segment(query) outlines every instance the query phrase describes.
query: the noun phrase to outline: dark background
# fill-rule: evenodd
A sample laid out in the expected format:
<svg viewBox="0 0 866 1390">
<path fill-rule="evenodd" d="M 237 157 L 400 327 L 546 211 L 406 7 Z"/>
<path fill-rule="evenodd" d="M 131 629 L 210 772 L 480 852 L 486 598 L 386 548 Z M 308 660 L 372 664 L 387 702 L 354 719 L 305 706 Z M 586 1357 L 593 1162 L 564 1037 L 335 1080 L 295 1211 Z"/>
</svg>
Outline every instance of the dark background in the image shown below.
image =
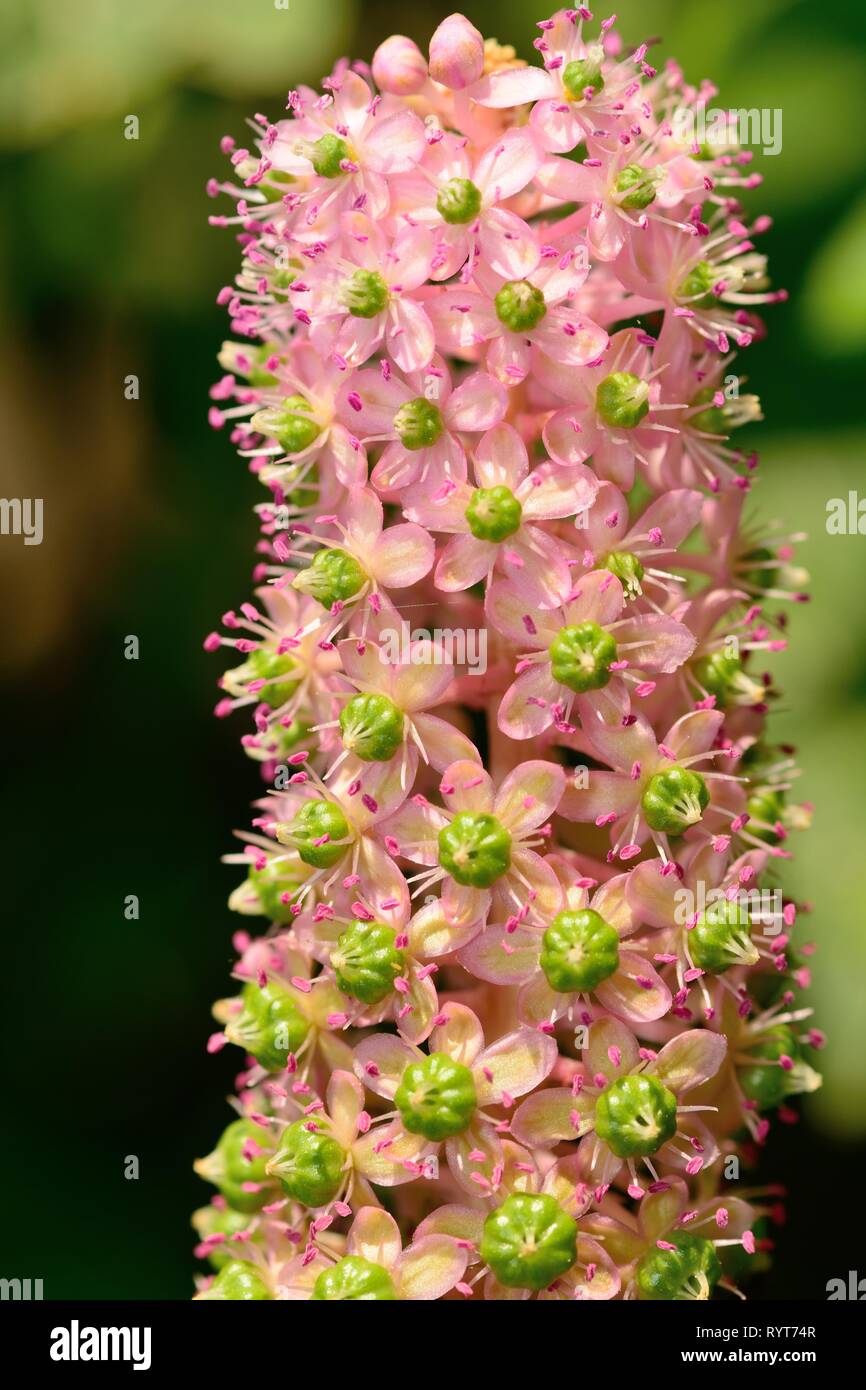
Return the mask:
<svg viewBox="0 0 866 1390">
<path fill-rule="evenodd" d="M 45 498 L 45 542 L 38 548 L 0 537 L 3 814 L 4 1041 L 2 1277 L 43 1278 L 46 1297 L 188 1297 L 192 1287 L 190 1212 L 208 1196 L 190 1166 L 226 1124 L 234 1051 L 206 1057 L 210 1001 L 226 992 L 234 919 L 225 906 L 237 873 L 218 864 L 258 787 L 256 769 L 237 752 L 238 729 L 210 718 L 220 661 L 201 652 L 201 637 L 249 593 L 256 489 L 224 436 L 210 433 L 205 416 L 226 320 L 214 297 L 236 268 L 233 233 L 208 229 L 204 180 L 226 168 L 216 145 L 226 131 L 242 138 L 247 111 L 281 115 L 288 86 L 320 78 L 341 51 L 366 58 L 392 29 L 407 31 L 423 45 L 448 6 L 292 0 L 287 13 L 268 0 L 31 1 L 27 6 L 0 6 L 0 414 L 3 495 Z M 811 532 L 801 558 L 813 573 L 814 603 L 794 613 L 792 650 L 775 664 L 787 695 L 776 729 L 802 747 L 803 795 L 817 802 L 816 822 L 785 882 L 814 902 L 816 1021 L 830 1033 L 824 1090 L 808 1100 L 798 1128 L 775 1126 L 762 1177 L 787 1184 L 792 1196 L 774 1270 L 755 1285 L 756 1297 L 823 1298 L 826 1281 L 864 1263 L 855 1186 L 866 1158 L 866 1084 L 863 790 L 866 773 L 865 538 L 826 535 L 826 501 L 864 485 L 866 310 L 866 22 L 862 5 L 756 0 L 738 8 L 630 0 L 616 7 L 627 39 L 662 36 L 656 55 L 677 54 L 691 80 L 713 75 L 725 104 L 783 109 L 783 154 L 760 162 L 768 182 L 752 201 L 776 218 L 766 242 L 774 283 L 790 287 L 792 302 L 770 311 L 770 336 L 739 361 L 768 416 L 759 432 L 764 461 L 753 512 Z M 536 10 L 524 0 L 478 0 L 468 11 L 478 27 L 530 56 Z M 123 139 L 124 116 L 139 116 L 140 140 Z M 125 895 L 140 896 L 140 920 L 124 919 Z M 123 399 L 127 374 L 140 376 L 140 400 Z M 140 660 L 124 660 L 124 638 L 138 636 Z M 138 1156 L 140 1179 L 124 1179 L 126 1156 Z"/>
</svg>

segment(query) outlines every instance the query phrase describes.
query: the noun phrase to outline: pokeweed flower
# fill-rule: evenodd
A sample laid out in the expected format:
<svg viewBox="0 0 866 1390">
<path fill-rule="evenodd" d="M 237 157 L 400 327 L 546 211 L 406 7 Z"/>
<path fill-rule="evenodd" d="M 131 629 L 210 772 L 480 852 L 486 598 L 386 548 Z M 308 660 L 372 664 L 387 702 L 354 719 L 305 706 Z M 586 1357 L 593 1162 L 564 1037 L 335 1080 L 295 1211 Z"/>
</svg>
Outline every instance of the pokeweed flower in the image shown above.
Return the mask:
<svg viewBox="0 0 866 1390">
<path fill-rule="evenodd" d="M 478 259 L 509 280 L 521 280 L 537 268 L 541 254 L 531 226 L 502 205 L 529 185 L 541 161 L 541 154 L 529 131 L 522 129 L 505 130 L 474 164 L 465 140 L 448 133 L 428 147 L 424 161 L 412 172 L 395 181 L 395 204 L 390 215 L 403 219 L 433 232 L 436 246 L 429 277 L 434 281 L 448 280 L 471 260 L 470 271 Z"/>
<path fill-rule="evenodd" d="M 535 523 L 573 515 L 591 505 L 597 486 L 594 475 L 585 467 L 559 467 L 548 462 L 530 470 L 527 449 L 514 427 L 502 424 L 484 434 L 474 452 L 475 487 L 448 479 L 432 494 L 422 488 L 410 490 L 406 499 L 405 514 L 435 532 L 446 532 L 452 536 L 435 569 L 436 586 L 446 591 L 464 590 L 490 575 L 497 564 L 520 584 L 521 591 L 546 607 L 563 599 L 570 586 L 568 563 L 560 545 Z"/>
<path fill-rule="evenodd" d="M 519 279 L 507 279 L 482 262 L 474 269 L 474 288 L 460 289 L 443 288 L 441 294 L 428 302 L 431 319 L 444 349 L 459 358 L 474 360 L 482 352 L 488 372 L 505 385 L 513 388 L 525 380 L 532 367 L 534 348 L 566 368 L 583 367 L 602 356 L 608 342 L 607 333 L 572 304 L 587 274 L 575 249 L 561 255 L 553 247 L 541 249 L 539 265 L 529 274 Z"/>
<path fill-rule="evenodd" d="M 357 1300 L 362 1301 L 433 1300 L 443 1297 L 460 1282 L 466 1269 L 467 1253 L 452 1236 L 431 1234 L 421 1237 L 404 1249 L 399 1227 L 392 1217 L 379 1207 L 370 1206 L 359 1209 L 345 1237 L 345 1254 L 328 1246 L 319 1237 L 318 1229 L 308 1249 L 280 1271 L 279 1297 L 291 1301 Z"/>
<path fill-rule="evenodd" d="M 695 641 L 687 627 L 665 614 L 622 615 L 626 601 L 622 584 L 610 568 L 585 575 L 559 608 L 533 611 L 515 584 L 508 581 L 497 582 L 488 589 L 487 612 L 491 623 L 515 645 L 522 644 L 516 679 L 503 696 L 498 717 L 500 729 L 514 739 L 526 739 L 541 733 L 553 725 L 562 733 L 572 732 L 572 717 L 576 714 L 591 740 L 598 722 L 616 723 L 629 714 L 631 690 L 639 698 L 652 692 L 655 682 L 646 680 L 647 673 L 672 673 L 690 656 Z"/>
<path fill-rule="evenodd" d="M 747 149 L 689 139 L 688 125 L 717 93 L 631 44 L 583 6 L 541 20 L 531 63 L 457 13 L 442 20 L 426 52 L 401 34 L 384 40 L 368 65 L 341 58 L 319 87 L 290 90 L 284 111 L 251 119 L 246 145 L 222 139 L 230 171 L 206 189 L 228 209 L 210 221 L 237 234 L 239 270 L 216 296 L 229 318 L 208 414 L 259 487 L 254 598 L 228 610 L 203 646 L 222 657 L 217 716 L 240 715 L 242 747 L 263 783 L 232 853 L 233 992 L 215 1002 L 207 1052 L 237 1049 L 233 1117 L 196 1170 L 216 1194 L 195 1213 L 198 1300 L 699 1300 L 742 1289 L 770 1260 L 768 1190 L 730 1189 L 729 1160 L 753 1163 L 776 1121 L 792 1123 L 798 1098 L 821 1085 L 814 1059 L 825 1041 L 807 1001 L 814 946 L 801 935 L 809 905 L 786 894 L 781 875 L 813 807 L 796 794 L 796 751 L 772 736 L 778 679 L 763 669 L 796 635 L 780 603 L 806 601 L 797 534 L 761 517 L 757 454 L 737 446 L 737 427 L 761 420 L 759 397 L 744 393 L 736 353 L 767 332 L 759 314 L 786 295 L 772 288 L 757 240 L 772 224 L 739 202 L 760 184 Z"/>
<path fill-rule="evenodd" d="M 439 1145 L 444 1142 L 446 1159 L 455 1183 L 472 1196 L 493 1190 L 497 1172 L 503 1168 L 504 1158 L 499 1132 L 508 1130 L 508 1122 L 488 1113 L 488 1108 L 512 1110 L 515 1099 L 534 1089 L 550 1075 L 558 1053 L 553 1040 L 531 1028 L 522 1028 L 504 1035 L 486 1048 L 481 1024 L 470 1008 L 448 1002 L 430 1036 L 426 1053 L 384 1033 L 367 1038 L 356 1049 L 356 1073 L 371 1091 L 394 1104 L 405 1129 Z"/>
<path fill-rule="evenodd" d="M 436 808 L 423 797 L 411 797 L 389 820 L 384 828 L 396 855 L 426 866 L 415 878 L 414 897 L 443 880 L 443 909 L 447 918 L 483 926 L 492 907 L 509 918 L 533 919 L 558 910 L 562 892 L 554 871 L 536 849 L 546 843 L 542 828 L 558 806 L 565 787 L 563 768 L 549 762 L 531 761 L 517 765 L 496 792 L 490 775 L 474 761 L 459 761 L 446 768 L 439 787 L 446 809 Z"/>
<path fill-rule="evenodd" d="M 574 878 L 574 870 L 567 860 L 553 855 L 549 858 L 562 882 L 565 906 L 543 931 L 536 928 L 496 925 L 487 928 L 460 952 L 460 961 L 472 975 L 499 986 L 521 986 L 517 1006 L 521 1020 L 551 1034 L 559 1020 L 565 1017 L 571 1025 L 589 1025 L 599 1008 L 636 1026 L 662 1018 L 671 1008 L 671 993 L 638 942 L 632 950 L 627 940 L 642 926 L 625 896 L 632 875 L 619 875 L 598 886 L 593 879 Z"/>
<path fill-rule="evenodd" d="M 607 353 L 597 362 L 589 363 L 582 374 L 552 370 L 547 379 L 551 388 L 570 402 L 568 407 L 555 413 L 545 424 L 544 441 L 549 453 L 560 463 L 573 465 L 591 457 L 597 474 L 627 492 L 634 483 L 636 462 L 649 468 L 653 451 L 666 442 L 664 436 L 677 433 L 673 422 L 658 411 L 660 389 L 645 340 L 632 330 L 623 330 L 610 339 Z"/>
<path fill-rule="evenodd" d="M 652 1182 L 659 1182 L 659 1171 L 684 1170 L 692 1177 L 717 1160 L 719 1152 L 717 1141 L 696 1112 L 713 1110 L 712 1106 L 681 1105 L 679 1098 L 716 1074 L 726 1052 L 726 1038 L 709 1030 L 693 1029 L 671 1039 L 658 1053 L 641 1047 L 625 1025 L 609 1017 L 590 1026 L 584 1070 L 576 1072 L 571 1087 L 540 1090 L 519 1105 L 511 1129 L 518 1141 L 533 1147 L 550 1147 L 566 1140 L 580 1139 L 587 1180 L 598 1186 L 609 1185 L 625 1166 L 629 1172 L 628 1192 L 639 1200 L 643 1194 L 638 1164 L 646 1168 Z"/>
<path fill-rule="evenodd" d="M 370 480 L 374 488 L 386 494 L 409 487 L 416 482 L 437 486 L 447 478 L 463 479 L 466 475 L 466 459 L 461 437 L 465 433 L 482 433 L 500 422 L 506 410 L 506 395 L 502 386 L 485 373 L 471 374 L 453 392 L 449 371 L 435 359 L 426 372 L 404 381 L 391 372 L 369 370 L 355 374 L 344 395 L 344 412 L 365 442 L 386 445 L 373 469 Z"/>
<path fill-rule="evenodd" d="M 296 282 L 290 288 L 311 321 L 311 344 L 326 358 L 335 356 L 348 366 L 362 365 L 384 343 L 397 366 L 403 372 L 417 372 L 429 364 L 435 351 L 435 337 L 428 317 L 412 293 L 427 282 L 433 257 L 433 240 L 429 231 L 419 227 L 404 227 L 391 242 L 373 220 L 358 211 L 344 215 L 342 238 L 345 244 L 344 258 L 336 265 L 323 261 L 307 275 L 303 284 Z"/>
</svg>

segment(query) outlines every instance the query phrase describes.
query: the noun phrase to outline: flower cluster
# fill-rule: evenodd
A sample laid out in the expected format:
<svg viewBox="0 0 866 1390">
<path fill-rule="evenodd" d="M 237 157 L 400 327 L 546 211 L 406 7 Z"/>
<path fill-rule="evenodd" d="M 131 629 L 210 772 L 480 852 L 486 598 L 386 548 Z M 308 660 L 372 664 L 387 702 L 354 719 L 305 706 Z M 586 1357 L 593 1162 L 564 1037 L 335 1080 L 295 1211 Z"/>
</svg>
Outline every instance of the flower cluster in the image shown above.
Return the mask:
<svg viewBox="0 0 866 1390">
<path fill-rule="evenodd" d="M 739 196 L 759 183 L 745 150 L 687 143 L 681 116 L 708 100 L 672 63 L 660 70 L 582 7 L 543 21 L 530 65 L 453 14 L 433 34 L 427 59 L 407 37 L 391 37 L 367 65 L 340 61 L 319 92 L 291 90 L 284 118 L 254 117 L 249 148 L 223 141 L 233 172 L 208 190 L 229 197 L 243 265 L 219 297 L 232 322 L 211 411 L 263 488 L 255 592 L 204 643 L 226 660 L 217 714 L 246 709 L 242 744 L 267 784 L 232 862 L 243 872 L 229 905 L 266 926 L 236 932 L 235 994 L 217 1004 L 210 1049 L 241 1048 L 234 1119 L 197 1170 L 219 1193 L 195 1217 L 203 1299 L 706 1299 L 766 1263 L 779 1192 L 744 1182 L 774 1119 L 795 1120 L 788 1098 L 820 1084 L 810 1059 L 822 1042 L 798 996 L 808 983 L 809 944 L 792 944 L 799 906 L 783 893 L 778 871 L 810 809 L 793 798 L 793 751 L 769 740 L 765 720 L 777 694 L 760 655 L 786 647 L 784 601 L 804 598 L 790 538 L 741 521 L 758 460 L 731 439 L 761 412 L 731 369 L 733 354 L 764 332 L 758 308 L 777 299 L 754 243 L 769 219 L 747 217 Z"/>
</svg>

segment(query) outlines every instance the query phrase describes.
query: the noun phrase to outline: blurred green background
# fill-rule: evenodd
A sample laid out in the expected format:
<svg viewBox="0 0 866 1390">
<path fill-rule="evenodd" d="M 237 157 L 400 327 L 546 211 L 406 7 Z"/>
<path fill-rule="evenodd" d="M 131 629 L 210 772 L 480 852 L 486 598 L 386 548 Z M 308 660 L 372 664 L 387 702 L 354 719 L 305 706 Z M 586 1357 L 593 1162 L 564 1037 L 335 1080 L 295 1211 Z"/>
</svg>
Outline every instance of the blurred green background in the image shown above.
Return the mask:
<svg viewBox="0 0 866 1390">
<path fill-rule="evenodd" d="M 211 999 L 225 992 L 234 921 L 224 905 L 234 874 L 218 862 L 257 787 L 255 770 L 236 753 L 236 732 L 209 718 L 217 666 L 200 645 L 221 611 L 248 596 L 255 489 L 227 442 L 206 428 L 207 393 L 226 322 L 214 296 L 235 270 L 233 234 L 208 229 L 204 180 L 225 167 L 216 144 L 255 110 L 279 117 L 290 85 L 317 81 L 341 52 L 369 59 L 378 41 L 400 29 L 423 44 L 449 7 L 327 0 L 161 0 L 32 0 L 25 6 L 3 0 L 0 41 L 2 495 L 45 498 L 45 538 L 41 548 L 0 540 L 4 640 L 0 646 L 4 776 L 5 1073 L 0 1275 L 43 1278 L 46 1297 L 182 1297 L 191 1290 L 189 1211 L 206 1196 L 189 1166 L 224 1126 L 232 1059 L 204 1055 Z M 799 839 L 785 883 L 816 905 L 807 932 L 819 944 L 811 1002 L 829 1035 L 823 1091 L 808 1100 L 802 1126 L 776 1130 L 764 1172 L 792 1187 L 791 1219 L 762 1296 L 823 1298 L 826 1280 L 857 1266 L 857 1245 L 848 1221 L 828 1223 L 815 1194 L 851 1181 L 866 1155 L 866 921 L 863 914 L 866 757 L 866 537 L 826 535 L 826 502 L 864 485 L 866 328 L 866 37 L 866 11 L 858 0 L 822 5 L 775 0 L 712 7 L 673 0 L 622 0 L 618 28 L 631 42 L 658 36 L 655 58 L 676 54 L 692 82 L 711 75 L 726 105 L 783 109 L 782 155 L 758 160 L 767 184 L 751 201 L 776 219 L 766 242 L 775 284 L 789 287 L 792 301 L 769 313 L 770 335 L 740 359 L 768 419 L 754 438 L 764 456 L 750 514 L 810 532 L 799 558 L 812 572 L 813 603 L 792 613 L 792 649 L 775 664 L 785 692 L 776 732 L 799 746 L 803 796 L 817 803 L 814 830 Z M 468 11 L 478 27 L 529 56 L 541 10 L 523 0 L 477 0 Z M 124 897 L 140 896 L 140 921 L 124 920 Z M 124 377 L 140 377 L 140 400 L 124 400 Z M 140 660 L 124 660 L 124 638 L 139 637 Z M 124 139 L 125 116 L 139 117 L 140 139 Z M 139 1181 L 123 1178 L 126 1156 L 139 1157 Z"/>
</svg>

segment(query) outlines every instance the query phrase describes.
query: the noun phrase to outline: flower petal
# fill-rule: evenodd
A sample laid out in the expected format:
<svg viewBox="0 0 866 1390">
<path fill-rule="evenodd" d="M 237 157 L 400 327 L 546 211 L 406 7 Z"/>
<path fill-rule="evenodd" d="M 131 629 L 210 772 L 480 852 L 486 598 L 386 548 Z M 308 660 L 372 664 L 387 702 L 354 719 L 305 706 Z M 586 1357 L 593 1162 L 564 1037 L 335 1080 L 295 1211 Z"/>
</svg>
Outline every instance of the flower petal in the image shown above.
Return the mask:
<svg viewBox="0 0 866 1390">
<path fill-rule="evenodd" d="M 449 1236 L 431 1234 L 412 1243 L 404 1253 L 400 1265 L 400 1295 L 404 1300 L 435 1300 L 444 1296 L 464 1277 L 467 1261 L 467 1253 Z"/>
<path fill-rule="evenodd" d="M 393 1217 L 381 1208 L 368 1206 L 360 1209 L 357 1213 L 348 1234 L 347 1253 L 383 1266 L 392 1271 L 400 1259 L 402 1251 L 402 1242 L 399 1228 Z"/>
<path fill-rule="evenodd" d="M 540 932 L 520 928 L 511 934 L 501 925 L 494 925 L 477 935 L 460 953 L 459 961 L 475 978 L 499 985 L 519 985 L 532 976 L 537 968 L 541 942 Z"/>
<path fill-rule="evenodd" d="M 404 588 L 416 583 L 426 575 L 432 567 L 435 556 L 435 547 L 432 539 L 424 529 L 412 523 L 405 523 L 389 527 L 378 539 L 370 557 L 373 576 L 386 588 Z"/>
<path fill-rule="evenodd" d="M 512 1120 L 511 1131 L 516 1139 L 530 1148 L 549 1148 L 564 1140 L 572 1141 L 579 1135 L 575 1121 L 579 1121 L 580 1131 L 585 1132 L 591 1125 L 595 1101 L 585 1093 L 575 1096 L 570 1087 L 544 1089 L 529 1096 L 517 1109 Z"/>
<path fill-rule="evenodd" d="M 727 1051 L 727 1040 L 724 1035 L 701 1028 L 694 1028 L 678 1035 L 666 1043 L 647 1069 L 677 1095 L 684 1093 L 708 1080 L 716 1074 L 723 1062 Z"/>
<path fill-rule="evenodd" d="M 520 764 L 509 773 L 496 796 L 493 809 L 496 816 L 515 837 L 523 836 L 545 823 L 555 813 L 564 792 L 566 782 L 565 771 L 557 764 L 540 760 L 532 760 Z"/>
<path fill-rule="evenodd" d="M 557 1045 L 554 1039 L 536 1030 L 522 1028 L 500 1038 L 480 1055 L 473 1068 L 479 1105 L 502 1104 L 503 1098 L 520 1096 L 535 1088 L 549 1075 L 558 1057 Z"/>
<path fill-rule="evenodd" d="M 430 1036 L 430 1051 L 445 1052 L 451 1059 L 471 1068 L 482 1051 L 484 1043 L 483 1031 L 477 1015 L 465 1005 L 450 1001 L 441 1010 L 447 1021 L 436 1026 Z"/>
</svg>

